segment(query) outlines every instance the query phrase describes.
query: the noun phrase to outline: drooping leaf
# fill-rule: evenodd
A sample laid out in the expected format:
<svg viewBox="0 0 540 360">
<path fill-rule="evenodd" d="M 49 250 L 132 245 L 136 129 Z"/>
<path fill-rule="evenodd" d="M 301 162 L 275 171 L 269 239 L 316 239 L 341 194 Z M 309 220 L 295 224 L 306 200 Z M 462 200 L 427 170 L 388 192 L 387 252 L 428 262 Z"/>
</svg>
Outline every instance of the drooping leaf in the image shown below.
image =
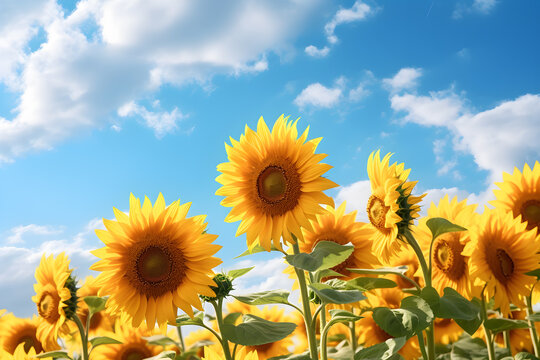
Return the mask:
<svg viewBox="0 0 540 360">
<path fill-rule="evenodd" d="M 429 326 L 434 319 L 434 314 L 431 308 L 427 302 L 420 297 L 416 296 L 410 296 L 403 299 L 400 306 L 403 309 L 408 310 L 414 313 L 417 317 L 419 321 L 419 325 L 415 328 L 415 332 L 418 333 Z"/>
<path fill-rule="evenodd" d="M 226 315 L 224 319 L 223 318 L 224 323 L 229 324 L 235 324 L 238 318 L 242 316 L 242 313 L 238 312 L 233 312 L 235 313 L 230 313 Z"/>
<path fill-rule="evenodd" d="M 485 326 L 494 333 L 496 333 L 508 330 L 528 328 L 528 324 L 526 321 L 500 318 L 495 318 L 491 319 L 486 319 Z"/>
<path fill-rule="evenodd" d="M 344 304 L 353 303 L 367 298 L 361 293 L 363 292 L 356 290 L 337 290 L 333 289 L 330 285 L 319 283 L 309 284 L 310 289 L 325 303 L 340 304 Z"/>
<path fill-rule="evenodd" d="M 451 360 L 484 360 L 488 359 L 488 353 L 486 345 L 482 339 L 476 338 L 467 337 L 461 339 L 453 344 L 451 354 Z M 495 353 L 496 359 L 500 359 L 511 354 L 506 348 L 495 347 Z"/>
<path fill-rule="evenodd" d="M 193 319 L 188 315 L 187 314 L 183 314 L 177 317 L 176 322 L 177 326 L 192 325 L 197 325 L 201 326 L 205 323 L 203 322 L 204 316 L 204 312 L 201 311 L 197 311 L 194 315 Z"/>
<path fill-rule="evenodd" d="M 123 343 L 117 340 L 106 336 L 98 336 L 90 339 L 89 340 L 92 346 L 92 348 L 94 348 L 100 345 L 116 344 L 120 344 Z"/>
<path fill-rule="evenodd" d="M 393 338 L 389 339 L 382 343 L 377 344 L 370 347 L 364 348 L 358 351 L 354 356 L 354 360 L 390 360 L 405 344 L 407 340 L 405 337 L 401 337 L 397 338 Z"/>
<path fill-rule="evenodd" d="M 272 322 L 250 314 L 243 315 L 243 323 L 238 325 L 228 324 L 224 324 L 222 331 L 225 338 L 234 343 L 247 346 L 253 346 L 265 344 L 281 340 L 293 332 L 296 327 L 296 324 L 288 322 Z"/>
<path fill-rule="evenodd" d="M 448 287 L 444 289 L 444 295 L 440 297 L 439 308 L 433 312 L 435 312 L 436 317 L 443 318 L 459 319 L 468 320 L 472 320 L 476 318 L 480 312 L 478 305 L 468 300 L 456 291 Z"/>
<path fill-rule="evenodd" d="M 177 345 L 177 344 L 174 340 L 169 337 L 162 335 L 154 335 L 147 337 L 143 337 L 149 344 L 153 345 L 164 346 L 173 345 Z"/>
<path fill-rule="evenodd" d="M 288 300 L 290 293 L 285 290 L 269 290 L 250 294 L 246 295 L 236 296 L 232 296 L 239 301 L 251 305 L 255 305 L 278 304 L 290 304 Z"/>
<path fill-rule="evenodd" d="M 72 359 L 69 355 L 67 351 L 61 350 L 57 350 L 59 351 L 52 351 L 39 354 L 34 357 L 39 358 L 50 358 L 52 357 L 57 358 L 61 358 Z"/>
<path fill-rule="evenodd" d="M 107 301 L 106 297 L 91 296 L 87 296 L 83 298 L 84 301 L 87 305 L 89 309 L 89 313 L 92 315 L 104 309 Z"/>
<path fill-rule="evenodd" d="M 395 282 L 389 279 L 381 278 L 359 277 L 351 280 L 347 281 L 347 286 L 363 291 L 367 291 L 380 288 L 392 288 L 398 286 Z"/>
<path fill-rule="evenodd" d="M 287 262 L 291 265 L 297 268 L 312 272 L 319 270 L 328 269 L 333 267 L 345 261 L 352 253 L 355 247 L 351 245 L 341 245 L 331 241 L 321 241 L 315 245 L 315 246 L 310 254 L 302 253 L 291 255 L 286 255 L 285 257 Z"/>
<path fill-rule="evenodd" d="M 380 328 L 388 334 L 394 337 L 404 337 L 409 338 L 413 336 L 417 329 L 421 327 L 420 321 L 417 315 L 411 311 L 404 309 L 391 309 L 384 307 L 378 307 L 373 310 L 373 319 Z"/>
<path fill-rule="evenodd" d="M 232 278 L 230 279 L 235 279 L 240 277 L 246 274 L 254 268 L 254 266 L 252 267 L 239 269 L 231 270 L 227 273 L 228 277 Z"/>
<path fill-rule="evenodd" d="M 431 218 L 427 220 L 426 224 L 430 230 L 432 234 L 432 241 L 436 239 L 439 236 L 445 233 L 451 232 L 466 231 L 467 229 L 458 225 L 452 223 L 446 219 L 438 217 L 434 217 L 436 218 Z"/>
</svg>

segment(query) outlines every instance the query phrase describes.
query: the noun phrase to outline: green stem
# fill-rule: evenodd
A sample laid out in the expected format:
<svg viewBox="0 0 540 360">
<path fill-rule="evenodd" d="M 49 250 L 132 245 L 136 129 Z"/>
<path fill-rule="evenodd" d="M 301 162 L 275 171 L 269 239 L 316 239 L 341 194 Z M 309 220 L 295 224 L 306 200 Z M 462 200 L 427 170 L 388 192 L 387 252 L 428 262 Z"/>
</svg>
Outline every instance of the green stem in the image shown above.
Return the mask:
<svg viewBox="0 0 540 360">
<path fill-rule="evenodd" d="M 357 343 L 356 334 L 355 327 L 356 329 L 355 321 L 351 321 L 351 326 L 349 327 L 351 336 L 351 347 L 353 355 L 356 353 Z"/>
<path fill-rule="evenodd" d="M 529 328 L 531 336 L 531 340 L 533 344 L 534 352 L 536 357 L 540 357 L 540 354 L 538 340 L 538 336 L 535 325 L 534 321 L 530 319 L 528 319 Z M 531 295 L 530 295 L 526 297 L 527 307 L 526 311 L 528 317 L 533 314 Z"/>
<path fill-rule="evenodd" d="M 421 249 L 418 243 L 412 234 L 409 229 L 406 228 L 404 232 L 404 236 L 413 249 L 418 259 L 423 272 L 425 281 L 426 287 L 432 287 L 431 273 L 431 269 L 427 266 L 425 258 Z M 434 324 L 432 320 L 429 326 L 430 327 L 426 330 L 427 350 L 428 355 L 427 359 L 431 360 L 435 360 L 435 353 L 434 330 Z M 431 259 L 431 253 L 430 256 Z"/>
<path fill-rule="evenodd" d="M 326 312 L 325 305 L 324 301 L 321 305 L 322 307 L 320 314 L 320 328 L 322 332 L 320 342 L 320 344 L 321 360 L 327 360 L 327 334 L 328 330 L 326 328 Z"/>
<path fill-rule="evenodd" d="M 315 334 L 315 330 L 312 323 L 312 318 L 310 304 L 308 296 L 305 274 L 303 270 L 294 267 L 294 269 L 298 279 L 303 309 L 303 314 L 306 327 L 306 331 L 308 336 L 308 340 L 310 355 L 310 357 L 314 360 L 318 359 L 317 342 Z M 299 254 L 300 252 L 299 247 L 297 242 L 292 245 L 294 254 Z"/>
<path fill-rule="evenodd" d="M 221 344 L 224 351 L 225 359 L 228 360 L 233 360 L 230 352 L 229 343 L 227 338 L 224 333 L 223 328 L 223 324 L 224 326 L 222 311 L 223 299 L 219 298 L 217 304 L 215 300 L 209 302 L 213 305 L 216 313 L 216 318 L 219 330 L 221 334 Z"/>
<path fill-rule="evenodd" d="M 186 349 L 182 333 L 181 328 L 182 327 L 178 325 L 176 326 L 179 339 L 182 351 L 182 353 L 185 353 L 186 351 Z"/>
<path fill-rule="evenodd" d="M 487 313 L 486 303 L 485 301 L 484 292 L 485 286 L 481 294 L 482 301 L 481 302 L 482 308 L 481 306 L 483 321 L 483 323 L 485 335 L 487 345 L 488 355 L 489 360 L 495 360 L 495 351 L 493 342 L 493 338 L 491 332 L 486 326 L 486 322 L 488 318 Z"/>
<path fill-rule="evenodd" d="M 503 338 L 505 346 L 509 351 L 512 355 L 511 346 L 509 335 L 509 330 L 503 332 Z"/>
<path fill-rule="evenodd" d="M 422 358 L 425 359 L 427 359 L 427 355 L 425 346 L 423 338 L 423 332 L 419 333 L 418 332 L 417 336 L 419 344 L 420 349 L 422 354 Z"/>
<path fill-rule="evenodd" d="M 88 337 L 87 332 L 86 332 L 80 319 L 77 314 L 74 314 L 73 318 L 72 319 L 76 324 L 80 333 L 82 344 L 83 351 L 82 356 L 83 356 L 83 360 L 87 360 L 89 359 L 88 350 Z M 90 318 L 90 313 L 89 316 Z"/>
</svg>

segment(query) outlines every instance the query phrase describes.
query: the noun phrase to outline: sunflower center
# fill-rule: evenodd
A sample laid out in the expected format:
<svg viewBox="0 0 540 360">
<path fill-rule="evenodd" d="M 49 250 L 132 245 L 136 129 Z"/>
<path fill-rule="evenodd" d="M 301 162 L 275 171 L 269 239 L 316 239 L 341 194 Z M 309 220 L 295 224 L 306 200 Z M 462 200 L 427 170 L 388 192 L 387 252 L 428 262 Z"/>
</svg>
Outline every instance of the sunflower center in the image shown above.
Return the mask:
<svg viewBox="0 0 540 360">
<path fill-rule="evenodd" d="M 527 229 L 531 229 L 540 225 L 540 200 L 529 200 L 524 203 L 522 207 L 521 212 L 523 219 L 527 221 L 528 223 Z"/>
<path fill-rule="evenodd" d="M 257 183 L 259 196 L 264 200 L 268 202 L 273 203 L 283 200 L 286 194 L 287 190 L 287 181 L 284 170 L 278 166 L 269 166 L 264 170 L 262 171 L 258 178 Z"/>
<path fill-rule="evenodd" d="M 373 225 L 379 229 L 386 229 L 385 225 L 386 215 L 390 207 L 384 205 L 384 201 L 374 195 L 371 195 L 368 201 L 367 209 L 368 217 L 372 225 Z"/>
<path fill-rule="evenodd" d="M 503 276 L 507 279 L 512 276 L 512 275 L 514 271 L 514 263 L 511 257 L 505 251 L 501 249 L 497 249 L 496 254 L 498 260 L 499 266 L 499 268 Z"/>
<path fill-rule="evenodd" d="M 153 283 L 157 283 L 167 279 L 170 275 L 172 264 L 170 255 L 166 250 L 156 246 L 149 246 L 141 252 L 137 260 L 137 272 L 142 281 Z"/>
<path fill-rule="evenodd" d="M 120 360 L 141 360 L 151 356 L 153 355 L 146 349 L 130 348 L 121 354 Z"/>
<path fill-rule="evenodd" d="M 434 244 L 433 255 L 433 259 L 436 267 L 446 275 L 450 279 L 456 281 L 462 278 L 466 270 L 466 263 L 465 259 L 461 254 L 464 247 L 459 240 L 459 235 L 449 233 L 451 234 L 446 234 L 436 239 Z"/>
<path fill-rule="evenodd" d="M 55 321 L 59 316 L 57 309 L 59 304 L 59 302 L 57 298 L 52 295 L 49 291 L 45 291 L 41 296 L 37 306 L 39 315 L 45 319 L 49 321 Z"/>
</svg>

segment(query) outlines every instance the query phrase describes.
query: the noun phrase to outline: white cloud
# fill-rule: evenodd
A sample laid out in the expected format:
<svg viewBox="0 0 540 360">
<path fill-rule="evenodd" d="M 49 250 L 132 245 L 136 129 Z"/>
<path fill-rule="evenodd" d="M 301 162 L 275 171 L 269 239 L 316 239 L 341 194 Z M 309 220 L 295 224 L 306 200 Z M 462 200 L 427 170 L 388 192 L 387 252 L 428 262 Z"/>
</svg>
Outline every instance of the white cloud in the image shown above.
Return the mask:
<svg viewBox="0 0 540 360">
<path fill-rule="evenodd" d="M 11 235 L 7 236 L 6 243 L 9 244 L 16 244 L 25 243 L 23 238 L 26 234 L 31 235 L 53 235 L 61 233 L 64 230 L 59 229 L 49 226 L 44 226 L 33 224 L 28 225 L 23 225 L 15 227 L 10 230 Z"/>
<path fill-rule="evenodd" d="M 243 260 L 236 263 L 233 269 L 244 268 L 255 266 L 253 270 L 234 281 L 235 289 L 234 294 L 242 295 L 255 292 L 280 289 L 291 290 L 294 279 L 289 278 L 288 275 L 283 273 L 287 266 L 282 254 L 276 257 L 261 261 L 249 260 Z"/>
<path fill-rule="evenodd" d="M 485 15 L 487 15 L 491 13 L 495 7 L 498 1 L 496 0 L 473 0 L 472 4 L 462 2 L 457 4 L 452 15 L 454 19 L 460 19 L 465 15 L 471 13 L 475 13 Z"/>
<path fill-rule="evenodd" d="M 366 87 L 365 83 L 361 83 L 355 88 L 350 90 L 349 93 L 349 100 L 353 102 L 357 102 L 363 99 L 369 95 L 370 91 L 366 89 Z"/>
<path fill-rule="evenodd" d="M 143 119 L 148 127 L 154 129 L 156 137 L 161 138 L 166 134 L 174 131 L 178 128 L 177 123 L 186 117 L 186 115 L 182 114 L 176 106 L 171 112 L 161 111 L 152 112 L 143 106 L 136 104 L 132 101 L 119 108 L 118 113 L 119 117 L 139 116 Z M 159 105 L 155 103 L 152 106 L 156 107 Z"/>
<path fill-rule="evenodd" d="M 349 212 L 357 209 L 357 221 L 369 222 L 366 209 L 368 200 L 371 194 L 371 186 L 369 180 L 361 180 L 349 185 L 338 188 L 338 192 L 335 199 L 336 205 L 337 207 L 346 200 L 346 211 Z"/>
<path fill-rule="evenodd" d="M 326 33 L 328 42 L 332 44 L 337 42 L 338 40 L 334 33 L 337 26 L 343 24 L 363 20 L 374 12 L 372 8 L 368 5 L 360 1 L 355 1 L 354 5 L 349 9 L 342 9 L 338 10 L 331 21 L 325 25 L 325 33 Z"/>
<path fill-rule="evenodd" d="M 383 79 L 383 84 L 389 89 L 393 92 L 397 92 L 402 90 L 414 88 L 417 86 L 417 82 L 418 78 L 422 75 L 422 69 L 418 68 L 401 68 L 398 72 L 394 77 L 390 78 Z"/>
<path fill-rule="evenodd" d="M 330 50 L 330 48 L 326 46 L 321 49 L 320 49 L 313 45 L 310 45 L 305 48 L 306 55 L 307 54 L 313 57 L 324 57 L 328 55 Z"/>
<path fill-rule="evenodd" d="M 311 106 L 321 108 L 330 108 L 338 104 L 342 96 L 342 90 L 338 83 L 334 88 L 328 88 L 319 83 L 314 83 L 309 85 L 295 98 L 294 102 L 298 107 L 303 108 L 307 106 Z"/>
<path fill-rule="evenodd" d="M 318 2 L 293 2 L 285 4 L 263 1 L 254 2 L 246 0 L 213 4 L 213 12 L 207 12 L 207 2 L 164 0 L 153 1 L 111 0 L 81 0 L 74 11 L 66 18 L 54 1 L 25 0 L 12 7 L 18 11 L 0 12 L 1 25 L 0 48 L 3 55 L 0 61 L 0 81 L 18 84 L 17 91 L 21 94 L 11 119 L 0 118 L 0 162 L 10 161 L 26 152 L 52 148 L 58 143 L 76 134 L 110 125 L 118 108 L 124 104 L 144 98 L 164 84 L 181 85 L 191 83 L 206 85 L 215 74 L 239 75 L 245 72 L 265 71 L 268 67 L 266 53 L 286 54 L 293 40 L 317 6 Z M 32 53 L 25 54 L 28 42 L 38 28 L 45 32 L 46 42 Z M 172 125 L 159 122 L 158 131 L 166 132 Z M 18 29 L 16 33 L 10 32 L 5 36 L 5 29 Z M 4 57 L 4 48 L 14 50 Z"/>
</svg>

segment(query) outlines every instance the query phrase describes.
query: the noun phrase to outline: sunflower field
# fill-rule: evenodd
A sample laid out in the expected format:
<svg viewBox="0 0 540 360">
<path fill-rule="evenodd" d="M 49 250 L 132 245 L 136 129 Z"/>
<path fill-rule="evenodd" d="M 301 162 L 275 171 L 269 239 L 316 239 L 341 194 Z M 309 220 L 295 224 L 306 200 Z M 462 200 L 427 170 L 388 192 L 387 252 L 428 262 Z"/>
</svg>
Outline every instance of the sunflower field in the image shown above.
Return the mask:
<svg viewBox="0 0 540 360">
<path fill-rule="evenodd" d="M 294 279 L 293 289 L 274 289 L 248 294 L 235 292 L 235 281 L 254 268 L 242 268 L 219 273 L 215 270 L 223 261 L 216 255 L 222 246 L 213 243 L 219 235 L 208 233 L 204 215 L 188 215 L 190 203 L 173 202 L 167 205 L 161 193 L 154 202 L 131 195 L 129 213 L 114 209 L 115 219 L 104 221 L 105 230 L 95 230 L 104 246 L 91 252 L 98 258 L 91 268 L 100 274 L 78 282 L 70 266 L 70 260 L 63 252 L 44 255 L 35 273 L 34 297 L 38 316 L 20 319 L 5 309 L 0 309 L 0 359 L 142 360 L 147 359 L 208 360 L 422 359 L 427 360 L 466 359 L 540 359 L 538 315 L 532 308 L 538 300 L 540 272 L 540 162 L 514 169 L 513 174 L 504 173 L 490 208 L 478 209 L 477 205 L 446 196 L 428 208 L 426 217 L 420 217 L 420 202 L 426 194 L 415 194 L 415 184 L 404 164 L 390 161 L 393 154 L 370 153 L 367 169 L 372 191 L 366 206 L 369 223 L 357 222 L 357 211 L 346 213 L 346 203 L 336 207 L 332 198 L 323 192 L 338 185 L 324 175 L 332 166 L 322 162 L 327 154 L 315 153 L 321 138 L 308 139 L 308 129 L 298 132 L 297 122 L 281 115 L 270 129 L 261 117 L 255 130 L 246 126 L 245 133 L 225 146 L 229 162 L 217 165 L 220 203 L 231 210 L 224 221 L 238 224 L 236 236 L 245 235 L 247 246 L 239 258 L 262 252 L 281 253 L 288 269 L 281 276 Z M 189 325 L 200 329 L 188 332 L 182 330 Z"/>
</svg>

